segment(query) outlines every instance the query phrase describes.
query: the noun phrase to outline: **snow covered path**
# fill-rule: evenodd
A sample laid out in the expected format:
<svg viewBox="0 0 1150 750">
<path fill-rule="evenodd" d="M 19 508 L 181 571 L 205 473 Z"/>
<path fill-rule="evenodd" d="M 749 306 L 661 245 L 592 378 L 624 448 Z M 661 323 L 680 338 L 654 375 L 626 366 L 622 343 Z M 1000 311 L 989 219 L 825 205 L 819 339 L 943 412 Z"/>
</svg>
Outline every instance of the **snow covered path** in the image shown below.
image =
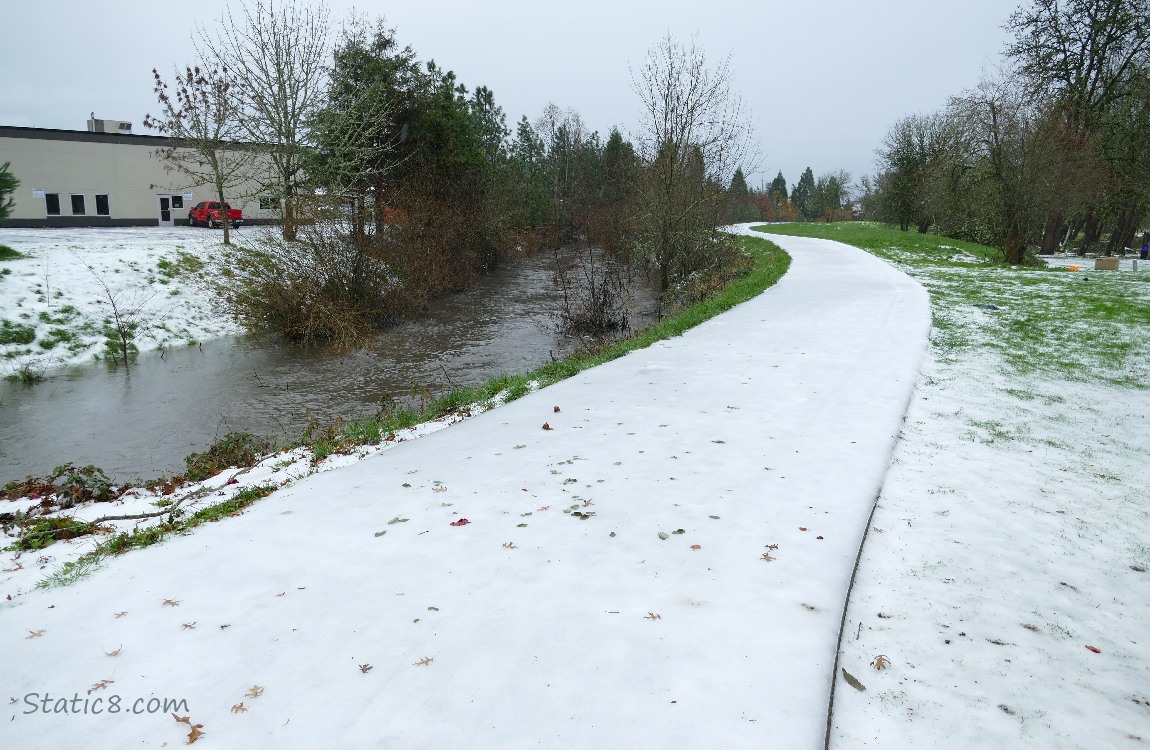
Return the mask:
<svg viewBox="0 0 1150 750">
<path fill-rule="evenodd" d="M 3 683 L 10 717 L 0 717 L 0 746 L 42 748 L 180 743 L 195 724 L 211 747 L 445 748 L 820 747 L 843 602 L 858 546 L 919 372 L 930 322 L 928 297 L 918 283 L 860 250 L 822 240 L 779 237 L 794 263 L 782 281 L 767 292 L 687 333 L 346 468 L 296 482 L 222 524 L 119 558 L 72 587 L 30 593 L 0 605 L 0 641 L 6 644 Z M 177 723 L 159 701 L 187 701 L 174 711 L 191 723 Z"/>
</svg>

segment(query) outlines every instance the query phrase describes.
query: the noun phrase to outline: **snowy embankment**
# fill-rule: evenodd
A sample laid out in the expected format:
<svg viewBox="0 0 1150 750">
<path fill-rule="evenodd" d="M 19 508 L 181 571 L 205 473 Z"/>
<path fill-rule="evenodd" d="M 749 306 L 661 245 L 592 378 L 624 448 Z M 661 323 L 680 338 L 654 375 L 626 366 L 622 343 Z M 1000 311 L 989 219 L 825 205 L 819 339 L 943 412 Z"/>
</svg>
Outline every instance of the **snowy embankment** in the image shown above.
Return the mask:
<svg viewBox="0 0 1150 750">
<path fill-rule="evenodd" d="M 926 293 L 908 277 L 858 250 L 814 240 L 784 239 L 794 261 L 782 281 L 766 293 L 686 333 L 594 369 L 417 441 L 404 442 L 344 468 L 297 479 L 237 517 L 119 558 L 69 588 L 30 591 L 0 604 L 10 718 L 0 723 L 5 744 L 52 747 L 176 742 L 201 735 L 214 746 L 379 747 L 814 747 L 821 746 L 843 602 L 859 543 L 917 376 L 930 321 Z M 6 571 L 46 553 L 5 554 Z"/>
<path fill-rule="evenodd" d="M 0 261 L 0 376 L 26 370 L 37 374 L 64 365 L 85 362 L 104 356 L 107 326 L 115 324 L 112 299 L 122 315 L 138 326 L 134 342 L 141 351 L 191 345 L 211 338 L 239 333 L 239 327 L 212 310 L 210 293 L 200 282 L 202 265 L 216 253 L 226 252 L 219 232 L 185 227 L 112 229 L 0 229 L 0 243 L 22 253 L 26 258 Z"/>
</svg>

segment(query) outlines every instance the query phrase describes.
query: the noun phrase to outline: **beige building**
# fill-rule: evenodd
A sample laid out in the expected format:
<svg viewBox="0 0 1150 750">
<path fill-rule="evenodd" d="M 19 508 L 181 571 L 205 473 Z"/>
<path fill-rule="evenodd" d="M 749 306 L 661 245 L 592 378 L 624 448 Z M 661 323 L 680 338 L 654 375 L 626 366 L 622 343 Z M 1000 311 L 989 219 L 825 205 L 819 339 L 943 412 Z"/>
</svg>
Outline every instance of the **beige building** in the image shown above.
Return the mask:
<svg viewBox="0 0 1150 750">
<path fill-rule="evenodd" d="M 186 185 L 187 176 L 166 170 L 157 150 L 172 143 L 168 137 L 131 134 L 131 124 L 93 118 L 88 121 L 89 131 L 77 131 L 0 126 L 0 165 L 10 161 L 9 172 L 20 181 L 9 218 L 0 222 L 0 227 L 62 227 L 159 226 L 187 223 L 188 210 L 201 201 L 215 199 L 214 191 L 206 185 Z M 231 207 L 242 209 L 245 223 L 270 223 L 279 219 L 276 201 L 258 197 L 255 183 L 235 192 L 248 198 L 227 196 Z"/>
</svg>

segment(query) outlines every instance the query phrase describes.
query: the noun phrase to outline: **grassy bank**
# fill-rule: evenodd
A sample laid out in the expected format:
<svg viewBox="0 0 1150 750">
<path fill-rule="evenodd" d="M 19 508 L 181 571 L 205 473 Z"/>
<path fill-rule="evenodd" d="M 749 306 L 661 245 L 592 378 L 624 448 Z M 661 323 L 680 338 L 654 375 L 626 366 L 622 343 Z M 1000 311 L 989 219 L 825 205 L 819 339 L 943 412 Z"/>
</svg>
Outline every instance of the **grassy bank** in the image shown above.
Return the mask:
<svg viewBox="0 0 1150 750">
<path fill-rule="evenodd" d="M 997 352 L 1015 375 L 1044 374 L 1083 384 L 1095 383 L 1142 389 L 1150 386 L 1150 274 L 1109 271 L 1068 271 L 1063 268 L 1010 267 L 1000 264 L 1001 252 L 995 248 L 933 235 L 904 232 L 886 225 L 857 222 L 848 223 L 771 225 L 758 228 L 769 233 L 830 239 L 859 247 L 891 262 L 922 283 L 930 293 L 934 310 L 932 343 L 940 357 L 951 362 L 987 349 Z"/>
<path fill-rule="evenodd" d="M 526 373 L 498 376 L 479 386 L 457 388 L 439 395 L 420 409 L 392 407 L 369 419 L 348 422 L 338 419 L 326 424 L 314 423 L 298 438 L 276 447 L 279 451 L 307 450 L 313 465 L 334 454 L 351 454 L 359 448 L 392 440 L 399 431 L 453 415 L 467 415 L 476 404 L 483 408 L 512 400 L 653 343 L 679 335 L 701 323 L 761 293 L 782 278 L 791 259 L 770 241 L 740 236 L 736 240 L 753 260 L 753 268 L 712 296 L 693 305 L 628 338 L 579 352 Z M 152 545 L 171 534 L 185 532 L 201 524 L 238 513 L 285 482 L 274 484 L 237 485 L 238 492 L 221 502 L 186 510 L 173 493 L 153 504 L 161 508 L 151 523 L 107 537 L 77 560 L 67 562 L 44 582 L 48 585 L 67 584 L 93 570 L 102 557 Z M 271 447 L 267 442 L 249 435 L 231 433 L 203 452 L 189 456 L 187 476 L 155 480 L 144 485 L 169 492 L 232 468 L 253 466 Z M 12 483 L 6 488 L 8 496 L 14 499 L 34 491 L 43 496 L 52 489 L 42 480 Z M 51 543 L 56 537 L 38 526 L 35 549 Z M 184 494 L 193 501 L 209 494 L 202 488 Z M 11 549 L 29 549 L 26 532 Z M 66 532 L 78 537 L 75 525 L 65 527 Z M 96 524 L 89 524 L 84 533 L 94 533 Z"/>
</svg>

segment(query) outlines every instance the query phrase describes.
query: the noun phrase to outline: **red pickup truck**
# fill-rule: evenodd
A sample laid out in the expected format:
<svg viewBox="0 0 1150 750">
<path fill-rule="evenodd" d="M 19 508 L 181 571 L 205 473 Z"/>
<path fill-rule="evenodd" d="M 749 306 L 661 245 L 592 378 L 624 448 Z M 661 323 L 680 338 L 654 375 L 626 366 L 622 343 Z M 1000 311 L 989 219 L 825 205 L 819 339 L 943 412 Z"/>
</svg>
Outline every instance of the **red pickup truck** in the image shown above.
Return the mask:
<svg viewBox="0 0 1150 750">
<path fill-rule="evenodd" d="M 190 226 L 205 226 L 213 228 L 222 225 L 223 215 L 218 201 L 202 201 L 188 211 L 188 218 Z M 243 222 L 242 210 L 231 208 L 230 204 L 224 203 L 229 224 L 233 227 L 240 227 Z"/>
</svg>

